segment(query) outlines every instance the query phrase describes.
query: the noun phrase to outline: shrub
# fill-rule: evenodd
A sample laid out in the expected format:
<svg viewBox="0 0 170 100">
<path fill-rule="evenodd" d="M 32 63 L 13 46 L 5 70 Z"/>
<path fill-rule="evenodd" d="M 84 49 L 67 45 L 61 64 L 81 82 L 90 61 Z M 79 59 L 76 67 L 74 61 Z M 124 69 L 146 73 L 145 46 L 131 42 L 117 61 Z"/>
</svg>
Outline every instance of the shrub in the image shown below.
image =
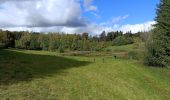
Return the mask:
<svg viewBox="0 0 170 100">
<path fill-rule="evenodd" d="M 58 49 L 60 53 L 64 53 L 64 49 L 62 47 L 58 47 L 60 48 Z"/>
<path fill-rule="evenodd" d="M 117 38 L 113 40 L 113 45 L 117 45 L 118 46 L 123 45 L 132 44 L 133 43 L 133 39 L 129 37 L 126 38 L 125 36 L 121 36 L 117 37 Z"/>
<path fill-rule="evenodd" d="M 5 44 L 4 43 L 0 43 L 0 49 L 4 48 L 5 46 Z"/>
<path fill-rule="evenodd" d="M 147 49 L 144 61 L 145 64 L 151 66 L 159 66 L 163 67 L 168 65 L 168 56 L 163 54 L 164 50 L 165 49 L 160 49 L 160 45 L 156 44 L 151 42 L 151 44 L 150 42 L 147 46 Z"/>
<path fill-rule="evenodd" d="M 110 49 L 106 49 L 107 52 L 113 51 Z"/>
</svg>

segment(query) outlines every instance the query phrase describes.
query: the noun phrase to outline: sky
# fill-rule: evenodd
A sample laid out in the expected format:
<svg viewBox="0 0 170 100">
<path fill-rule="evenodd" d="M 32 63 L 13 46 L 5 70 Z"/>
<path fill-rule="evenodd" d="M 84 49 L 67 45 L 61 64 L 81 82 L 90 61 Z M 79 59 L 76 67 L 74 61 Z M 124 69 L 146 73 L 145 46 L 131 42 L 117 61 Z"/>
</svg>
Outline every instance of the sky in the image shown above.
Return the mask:
<svg viewBox="0 0 170 100">
<path fill-rule="evenodd" d="M 154 19 L 156 15 L 156 6 L 159 2 L 159 0 L 0 0 L 0 29 L 14 31 L 25 31 L 48 32 L 63 32 L 71 34 L 76 33 L 80 33 L 87 32 L 92 35 L 97 35 L 104 31 L 108 32 L 111 31 L 123 31 L 124 33 L 130 31 L 134 33 L 142 31 L 147 31 L 153 28 L 152 25 L 156 23 Z"/>
</svg>

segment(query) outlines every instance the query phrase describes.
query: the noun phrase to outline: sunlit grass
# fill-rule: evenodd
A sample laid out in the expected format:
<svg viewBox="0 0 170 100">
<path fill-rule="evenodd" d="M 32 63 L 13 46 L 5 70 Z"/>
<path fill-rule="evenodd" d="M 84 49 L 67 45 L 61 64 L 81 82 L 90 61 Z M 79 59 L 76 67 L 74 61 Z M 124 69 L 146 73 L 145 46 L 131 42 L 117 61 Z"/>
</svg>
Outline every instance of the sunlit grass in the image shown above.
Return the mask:
<svg viewBox="0 0 170 100">
<path fill-rule="evenodd" d="M 17 99 L 26 100 L 52 100 L 50 99 L 68 100 L 115 100 L 113 99 L 120 100 L 170 100 L 170 68 L 160 68 L 146 67 L 134 60 L 113 59 L 112 57 L 86 57 L 76 56 L 78 57 L 70 56 L 59 56 L 54 52 L 39 51 L 15 50 L 1 50 L 0 53 L 0 97 L 2 100 L 4 99 L 19 100 Z"/>
<path fill-rule="evenodd" d="M 134 44 L 130 44 L 130 45 L 116 46 L 111 46 L 104 49 L 104 50 L 108 51 L 121 52 L 126 52 L 130 51 L 134 49 Z"/>
</svg>

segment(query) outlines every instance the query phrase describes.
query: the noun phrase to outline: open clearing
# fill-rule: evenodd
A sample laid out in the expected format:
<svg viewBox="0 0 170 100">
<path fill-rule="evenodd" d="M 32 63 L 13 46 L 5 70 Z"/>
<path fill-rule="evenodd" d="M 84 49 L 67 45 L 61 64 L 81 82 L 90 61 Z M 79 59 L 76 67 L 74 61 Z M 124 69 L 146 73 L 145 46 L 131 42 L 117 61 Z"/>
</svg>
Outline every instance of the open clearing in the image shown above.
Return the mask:
<svg viewBox="0 0 170 100">
<path fill-rule="evenodd" d="M 0 97 L 1 99 L 22 100 L 54 100 L 52 99 L 66 100 L 115 100 L 113 99 L 120 100 L 170 100 L 170 68 L 161 68 L 145 67 L 140 63 L 134 60 L 115 59 L 111 57 L 105 57 L 104 63 L 102 57 L 92 57 L 72 56 L 57 56 L 56 53 L 41 51 L 12 50 L 0 50 Z M 94 63 L 94 58 L 96 59 Z"/>
</svg>

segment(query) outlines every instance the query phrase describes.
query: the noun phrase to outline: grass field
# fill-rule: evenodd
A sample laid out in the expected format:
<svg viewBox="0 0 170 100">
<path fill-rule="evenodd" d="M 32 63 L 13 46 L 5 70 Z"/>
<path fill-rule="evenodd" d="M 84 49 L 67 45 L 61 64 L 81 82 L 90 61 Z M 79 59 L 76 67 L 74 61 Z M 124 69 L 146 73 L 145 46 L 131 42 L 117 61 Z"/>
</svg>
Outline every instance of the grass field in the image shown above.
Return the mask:
<svg viewBox="0 0 170 100">
<path fill-rule="evenodd" d="M 110 46 L 104 49 L 104 50 L 108 51 L 119 52 L 127 52 L 133 50 L 134 50 L 134 44 L 130 44 L 130 45 L 116 46 Z"/>
<path fill-rule="evenodd" d="M 0 99 L 3 100 L 170 100 L 170 68 L 156 68 L 143 66 L 142 64 L 134 60 L 114 59 L 110 57 L 104 57 L 104 63 L 103 61 L 103 57 L 98 57 L 64 56 L 59 56 L 55 53 L 43 51 L 37 51 L 15 50 L 0 50 Z"/>
</svg>

